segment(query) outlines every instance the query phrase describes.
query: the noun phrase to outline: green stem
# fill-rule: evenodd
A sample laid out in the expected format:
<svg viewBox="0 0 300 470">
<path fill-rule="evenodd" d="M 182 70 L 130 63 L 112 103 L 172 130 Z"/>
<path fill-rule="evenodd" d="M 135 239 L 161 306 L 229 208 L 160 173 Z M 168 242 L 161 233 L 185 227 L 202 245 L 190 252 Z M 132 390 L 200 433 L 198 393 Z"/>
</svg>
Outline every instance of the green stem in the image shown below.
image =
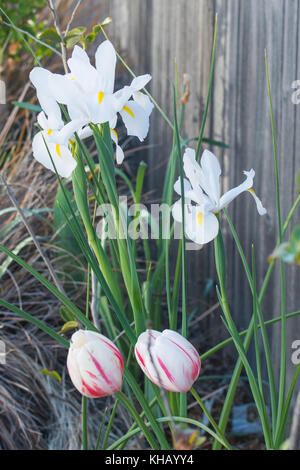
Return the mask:
<svg viewBox="0 0 300 470">
<path fill-rule="evenodd" d="M 286 317 L 285 272 L 283 261 L 281 259 L 280 264 L 281 292 L 281 315 L 282 319 L 281 324 L 281 344 L 280 367 L 279 394 L 276 426 L 276 430 L 278 430 L 284 405 L 286 384 Z M 282 243 L 282 224 L 281 219 L 280 196 L 280 192 L 279 173 L 278 164 L 277 147 L 275 129 L 273 109 L 270 84 L 267 54 L 265 49 L 265 60 L 267 83 L 269 102 L 271 123 L 273 142 L 274 163 L 275 171 L 276 200 L 277 204 L 277 217 L 279 237 L 279 242 Z"/>
<path fill-rule="evenodd" d="M 115 415 L 119 402 L 118 398 L 117 400 L 116 398 L 110 417 L 108 425 L 106 431 L 103 441 L 102 447 L 102 451 L 106 449 L 108 439 L 112 425 Z"/>
<path fill-rule="evenodd" d="M 88 450 L 88 437 L 87 418 L 87 398 L 84 396 L 82 396 L 82 450 Z"/>
<path fill-rule="evenodd" d="M 143 433 L 145 437 L 148 441 L 152 449 L 153 449 L 157 450 L 158 448 L 157 444 L 148 428 L 140 417 L 140 416 L 134 407 L 123 393 L 124 392 L 118 391 L 116 395 L 120 401 L 134 419 Z"/>
<path fill-rule="evenodd" d="M 204 353 L 200 356 L 201 361 L 203 361 L 220 350 L 233 342 L 233 340 L 230 336 L 230 338 L 226 339 Z M 269 326 L 276 323 L 281 321 L 281 316 L 275 318 L 271 320 L 266 321 L 263 323 L 265 326 Z M 300 315 L 300 311 L 296 311 L 286 315 L 287 320 L 288 319 Z M 240 332 L 239 333 L 240 338 L 244 336 L 248 333 L 249 329 L 249 328 Z M 257 325 L 259 329 L 261 328 L 261 324 Z"/>
<path fill-rule="evenodd" d="M 200 133 L 197 145 L 195 157 L 197 161 L 198 160 L 200 149 L 202 143 L 205 126 L 207 118 L 208 111 L 211 95 L 214 68 L 215 58 L 216 39 L 217 35 L 217 26 L 218 24 L 217 19 L 217 15 L 216 13 L 215 22 L 214 35 L 212 52 L 211 61 L 210 75 L 209 80 L 209 85 L 207 99 L 201 126 Z"/>
<path fill-rule="evenodd" d="M 224 436 L 219 429 L 218 426 L 209 412 L 206 407 L 204 403 L 199 396 L 195 389 L 192 387 L 190 391 L 193 396 L 194 397 L 201 408 L 204 414 L 206 415 L 217 434 L 220 439 L 223 440 L 226 445 L 224 446 L 228 449 L 231 450 L 232 448 Z"/>
<path fill-rule="evenodd" d="M 187 425 L 191 425 L 200 428 L 206 432 L 219 442 L 222 447 L 222 445 L 226 448 L 225 442 L 221 439 L 209 428 L 198 421 L 193 419 L 175 416 L 173 417 L 163 417 L 157 419 L 157 423 L 161 423 L 170 422 L 174 421 L 179 423 L 183 423 Z M 122 443 L 140 432 L 141 432 L 141 428 L 138 427 L 132 431 L 127 433 L 111 445 L 107 450 L 113 450 L 117 448 Z M 145 427 L 150 427 L 150 423 L 145 423 Z"/>
<path fill-rule="evenodd" d="M 242 369 L 242 360 L 239 358 L 235 366 L 232 377 L 223 406 L 219 422 L 219 426 L 222 432 L 225 432 L 236 389 Z M 241 258 L 250 286 L 251 288 L 251 276 L 245 256 L 234 227 L 226 210 L 223 211 L 226 217 Z M 275 264 L 275 260 L 272 260 L 267 270 L 258 298 L 259 303 L 261 304 L 267 289 Z M 254 318 L 252 317 L 248 328 L 245 332 L 246 337 L 244 341 L 244 346 L 246 352 L 248 350 L 252 337 L 254 325 Z M 293 205 L 283 226 L 283 238 L 296 209 L 300 202 L 300 194 Z M 219 443 L 215 441 L 213 448 L 216 449 L 220 449 Z M 278 239 L 276 247 L 280 243 Z"/>
</svg>

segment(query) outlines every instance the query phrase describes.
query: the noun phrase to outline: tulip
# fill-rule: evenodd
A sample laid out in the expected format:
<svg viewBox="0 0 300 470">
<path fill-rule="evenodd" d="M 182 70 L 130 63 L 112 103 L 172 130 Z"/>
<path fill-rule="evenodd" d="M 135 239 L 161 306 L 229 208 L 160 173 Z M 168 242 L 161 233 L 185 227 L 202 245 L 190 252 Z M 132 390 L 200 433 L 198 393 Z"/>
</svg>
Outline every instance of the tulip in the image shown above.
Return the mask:
<svg viewBox="0 0 300 470">
<path fill-rule="evenodd" d="M 135 355 L 138 363 L 143 371 L 150 380 L 158 386 L 170 391 L 177 392 L 185 392 L 189 391 L 200 372 L 201 364 L 200 358 L 198 353 L 191 343 L 182 336 L 176 332 L 171 330 L 164 330 L 162 333 L 154 330 L 148 330 L 139 336 L 138 340 L 135 347 Z"/>
<path fill-rule="evenodd" d="M 196 161 L 195 152 L 192 148 L 187 148 L 184 155 L 183 160 L 184 171 L 187 179 L 184 179 L 185 219 L 185 232 L 188 238 L 197 244 L 203 245 L 211 241 L 218 235 L 219 229 L 219 222 L 216 214 L 224 208 L 243 192 L 247 192 L 254 198 L 259 215 L 263 216 L 267 212 L 252 187 L 255 174 L 255 170 L 244 171 L 246 178 L 240 185 L 228 191 L 221 196 L 220 193 L 220 182 L 221 168 L 217 159 L 214 154 L 207 150 L 204 151 L 201 160 L 201 165 Z M 178 222 L 182 223 L 182 207 L 181 198 L 173 205 L 172 212 L 173 218 Z M 181 183 L 179 178 L 174 185 L 174 189 L 181 197 Z"/>
<path fill-rule="evenodd" d="M 80 330 L 72 335 L 67 360 L 67 366 L 70 377 L 76 389 L 83 395 L 90 398 L 97 398 L 111 395 L 119 391 L 121 386 L 123 373 L 123 360 L 121 355 L 114 343 L 104 336 L 98 333 L 86 330 Z"/>
</svg>

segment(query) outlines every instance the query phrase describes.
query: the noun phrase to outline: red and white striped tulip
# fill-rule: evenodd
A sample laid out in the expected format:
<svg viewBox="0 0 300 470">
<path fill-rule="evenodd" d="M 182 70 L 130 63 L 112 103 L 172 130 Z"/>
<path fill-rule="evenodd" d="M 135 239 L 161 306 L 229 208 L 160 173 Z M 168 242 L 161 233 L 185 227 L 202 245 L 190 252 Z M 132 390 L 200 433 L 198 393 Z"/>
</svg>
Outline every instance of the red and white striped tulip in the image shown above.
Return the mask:
<svg viewBox="0 0 300 470">
<path fill-rule="evenodd" d="M 171 330 L 164 330 L 162 333 L 154 330 L 147 330 L 139 336 L 135 349 L 135 356 L 141 368 L 147 377 L 158 386 L 170 391 L 177 392 L 185 392 L 189 391 L 200 372 L 201 364 L 200 358 L 198 353 L 194 346 L 182 336 L 176 332 Z"/>
<path fill-rule="evenodd" d="M 72 335 L 67 360 L 67 366 L 70 377 L 75 388 L 83 395 L 90 398 L 97 398 L 111 395 L 119 391 L 122 383 L 123 369 L 123 359 L 119 351 L 112 341 L 100 334 L 92 331 L 84 330 L 79 330 Z"/>
</svg>

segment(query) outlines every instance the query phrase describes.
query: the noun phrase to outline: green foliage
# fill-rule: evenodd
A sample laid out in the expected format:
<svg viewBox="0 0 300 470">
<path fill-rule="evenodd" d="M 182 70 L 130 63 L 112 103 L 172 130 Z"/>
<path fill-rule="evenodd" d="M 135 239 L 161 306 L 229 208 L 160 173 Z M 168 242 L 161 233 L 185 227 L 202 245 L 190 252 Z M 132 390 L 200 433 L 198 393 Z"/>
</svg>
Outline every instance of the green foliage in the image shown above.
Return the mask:
<svg viewBox="0 0 300 470">
<path fill-rule="evenodd" d="M 83 26 L 76 27 L 67 32 L 64 37 L 64 42 L 67 49 L 71 49 L 77 44 L 81 44 L 84 49 L 90 44 L 95 41 L 96 37 L 103 28 L 111 22 L 111 18 L 107 17 L 101 24 L 94 25 L 91 31 L 87 33 L 87 28 Z M 53 47 L 57 47 L 60 43 L 61 39 L 54 27 L 50 27 L 39 33 L 38 38 L 43 41 L 47 43 Z"/>
<path fill-rule="evenodd" d="M 45 24 L 37 20 L 37 14 L 46 4 L 46 0 L 11 0 L 13 1 L 1 0 L 1 8 L 6 12 L 12 23 L 17 27 L 22 29 L 35 36 L 44 28 Z M 0 63 L 2 62 L 5 56 L 13 57 L 15 60 L 19 60 L 19 55 L 22 50 L 22 45 L 19 39 L 19 33 L 8 26 L 2 24 L 0 30 L 0 46 L 1 52 L 0 59 Z M 38 57 L 42 57 L 50 52 L 44 45 L 35 50 Z M 1 17 L 0 21 L 4 21 L 8 22 L 6 17 Z"/>
<path fill-rule="evenodd" d="M 54 207 L 54 222 L 55 244 L 58 249 L 59 262 L 61 266 L 60 268 L 60 272 L 64 278 L 72 279 L 75 281 L 83 281 L 84 277 L 84 273 L 78 264 L 78 262 L 82 257 L 80 248 L 71 230 L 66 221 L 66 215 L 70 218 L 72 217 L 69 207 L 61 188 L 59 188 L 56 197 Z M 65 194 L 69 202 L 74 211 L 76 209 L 76 205 L 70 192 L 65 188 Z M 64 318 L 65 321 L 69 321 L 74 319 L 73 318 Z M 74 256 L 70 258 L 70 254 Z"/>
<path fill-rule="evenodd" d="M 300 265 L 300 224 L 294 228 L 291 234 L 289 241 L 283 243 L 276 247 L 272 254 L 270 255 L 269 259 L 270 263 L 273 259 L 278 258 L 287 263 L 295 263 Z"/>
<path fill-rule="evenodd" d="M 57 380 L 61 383 L 62 383 L 62 380 L 58 372 L 54 370 L 55 371 L 49 371 L 49 370 L 45 368 L 40 371 L 40 372 L 45 375 L 53 378 Z"/>
</svg>

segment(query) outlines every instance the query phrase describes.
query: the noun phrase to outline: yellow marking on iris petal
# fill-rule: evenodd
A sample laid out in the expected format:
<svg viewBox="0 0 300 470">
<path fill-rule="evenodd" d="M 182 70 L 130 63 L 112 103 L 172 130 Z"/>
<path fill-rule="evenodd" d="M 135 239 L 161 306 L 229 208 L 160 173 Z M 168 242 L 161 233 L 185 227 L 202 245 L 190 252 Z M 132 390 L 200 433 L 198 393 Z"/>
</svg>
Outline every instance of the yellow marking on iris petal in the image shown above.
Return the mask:
<svg viewBox="0 0 300 470">
<path fill-rule="evenodd" d="M 50 136 L 52 132 L 52 129 L 48 129 L 47 134 Z"/>
<path fill-rule="evenodd" d="M 198 212 L 197 217 L 197 221 L 200 226 L 202 226 L 203 222 L 203 214 L 202 212 Z"/>
<path fill-rule="evenodd" d="M 116 131 L 114 129 L 110 128 L 111 131 L 113 132 L 117 139 L 118 141 L 118 135 Z"/>
<path fill-rule="evenodd" d="M 104 96 L 104 92 L 98 92 L 98 100 L 99 104 L 101 104 Z"/>
<path fill-rule="evenodd" d="M 57 154 L 61 157 L 60 146 L 59 144 L 56 144 L 56 150 Z"/>
<path fill-rule="evenodd" d="M 255 195 L 256 195 L 255 191 L 251 188 L 250 188 L 247 190 L 251 192 Z"/>
<path fill-rule="evenodd" d="M 71 78 L 72 81 L 76 80 L 74 79 L 76 78 Z"/>
<path fill-rule="evenodd" d="M 126 112 L 133 118 L 135 117 L 133 111 L 127 106 L 123 106 L 123 110 Z"/>
</svg>

